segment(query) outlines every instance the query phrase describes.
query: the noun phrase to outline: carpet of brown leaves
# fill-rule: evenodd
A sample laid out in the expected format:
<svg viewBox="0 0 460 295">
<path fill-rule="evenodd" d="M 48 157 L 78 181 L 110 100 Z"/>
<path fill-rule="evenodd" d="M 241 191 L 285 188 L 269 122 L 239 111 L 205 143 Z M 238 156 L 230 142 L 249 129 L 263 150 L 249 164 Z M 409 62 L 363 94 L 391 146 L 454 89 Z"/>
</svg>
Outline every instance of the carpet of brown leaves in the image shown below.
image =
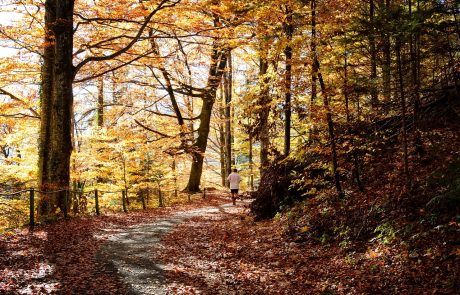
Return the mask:
<svg viewBox="0 0 460 295">
<path fill-rule="evenodd" d="M 164 238 L 161 253 L 152 253 L 165 267 L 168 288 L 172 294 L 394 294 L 456 294 L 460 251 L 453 253 L 443 253 L 434 248 L 424 253 L 409 252 L 399 245 L 386 245 L 380 242 L 369 242 L 358 245 L 336 246 L 313 243 L 295 243 L 286 233 L 286 225 L 281 220 L 254 222 L 247 212 L 247 201 L 230 208 L 219 206 L 229 202 L 229 198 L 218 194 L 206 200 L 197 199 L 191 204 L 171 208 L 155 209 L 127 214 L 116 214 L 108 216 L 75 218 L 37 227 L 34 231 L 24 229 L 0 235 L 0 294 L 127 294 L 129 289 L 113 269 L 95 259 L 96 253 L 105 240 L 96 238 L 102 229 L 113 228 L 121 229 L 135 224 L 150 223 L 156 219 L 165 217 L 169 214 L 206 206 L 218 206 L 220 212 L 190 219 Z M 452 228 L 460 225 L 453 223 Z"/>
<path fill-rule="evenodd" d="M 459 269 L 459 260 L 451 257 L 443 258 L 428 254 L 414 256 L 398 246 L 391 246 L 376 242 L 344 247 L 304 243 L 296 243 L 286 236 L 283 223 L 276 221 L 253 222 L 241 205 L 240 207 L 230 211 L 194 219 L 181 225 L 164 239 L 164 250 L 159 258 L 166 266 L 166 275 L 170 283 L 169 290 L 174 294 L 192 294 L 196 293 L 209 294 L 455 294 L 455 279 Z"/>
<path fill-rule="evenodd" d="M 127 293 L 127 287 L 119 278 L 113 269 L 97 261 L 95 257 L 98 250 L 104 241 L 95 237 L 103 228 L 121 228 L 142 223 L 147 223 L 171 213 L 206 206 L 214 206 L 229 201 L 225 199 L 217 198 L 202 200 L 200 196 L 196 196 L 192 203 L 168 208 L 159 208 L 125 214 L 121 213 L 99 217 L 93 216 L 74 218 L 67 220 L 62 220 L 52 224 L 41 225 L 32 230 L 26 228 L 17 230 L 0 235 L 0 294 L 123 294 Z"/>
</svg>

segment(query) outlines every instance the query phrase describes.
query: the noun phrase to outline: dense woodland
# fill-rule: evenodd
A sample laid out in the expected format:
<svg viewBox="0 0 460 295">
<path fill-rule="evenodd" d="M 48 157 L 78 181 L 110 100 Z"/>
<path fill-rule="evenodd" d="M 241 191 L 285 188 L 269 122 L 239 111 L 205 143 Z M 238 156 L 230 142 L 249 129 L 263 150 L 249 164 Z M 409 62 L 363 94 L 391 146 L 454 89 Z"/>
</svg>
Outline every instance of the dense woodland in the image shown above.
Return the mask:
<svg viewBox="0 0 460 295">
<path fill-rule="evenodd" d="M 370 241 L 436 257 L 445 276 L 439 289 L 447 293 L 459 287 L 460 165 L 460 2 L 455 0 L 257 0 L 156 0 L 148 1 L 0 0 L 0 191 L 7 193 L 33 188 L 37 189 L 37 215 L 42 220 L 57 219 L 70 207 L 74 216 L 87 214 L 94 201 L 86 191 L 124 192 L 130 206 L 145 206 L 145 195 L 155 199 L 155 206 L 206 189 L 225 189 L 227 176 L 236 167 L 243 178 L 241 186 L 255 200 L 249 205 L 255 221 L 273 218 L 279 222 L 284 235 L 298 243 L 336 244 L 345 249 L 353 249 Z M 0 227 L 9 228 L 27 223 L 27 203 L 22 199 L 8 196 L 0 200 Z M 120 193 L 109 193 L 100 201 L 107 212 L 119 210 Z"/>
</svg>

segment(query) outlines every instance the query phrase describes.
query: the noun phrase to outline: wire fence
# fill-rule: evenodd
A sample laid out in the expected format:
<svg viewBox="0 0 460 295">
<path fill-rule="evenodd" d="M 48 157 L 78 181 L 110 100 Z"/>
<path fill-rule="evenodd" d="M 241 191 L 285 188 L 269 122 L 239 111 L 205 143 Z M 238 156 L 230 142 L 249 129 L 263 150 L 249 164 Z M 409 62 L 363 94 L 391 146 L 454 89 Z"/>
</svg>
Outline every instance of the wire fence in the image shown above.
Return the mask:
<svg viewBox="0 0 460 295">
<path fill-rule="evenodd" d="M 36 220 L 38 216 L 39 202 L 45 199 L 47 195 L 60 194 L 60 208 L 63 214 L 66 218 L 70 215 L 75 215 L 95 214 L 99 216 L 102 208 L 108 211 L 120 211 L 127 212 L 131 209 L 147 209 L 153 202 L 157 203 L 155 207 L 162 207 L 173 200 L 179 198 L 179 192 L 176 190 L 142 189 L 136 191 L 122 190 L 116 190 L 112 191 L 95 189 L 91 190 L 81 190 L 63 189 L 48 191 L 33 188 L 29 189 L 16 191 L 0 191 L 0 209 L 3 213 L 0 216 L 16 226 L 27 224 L 32 227 L 36 224 Z M 190 202 L 190 195 L 186 196 Z M 0 221 L 0 227 L 2 226 Z"/>
</svg>

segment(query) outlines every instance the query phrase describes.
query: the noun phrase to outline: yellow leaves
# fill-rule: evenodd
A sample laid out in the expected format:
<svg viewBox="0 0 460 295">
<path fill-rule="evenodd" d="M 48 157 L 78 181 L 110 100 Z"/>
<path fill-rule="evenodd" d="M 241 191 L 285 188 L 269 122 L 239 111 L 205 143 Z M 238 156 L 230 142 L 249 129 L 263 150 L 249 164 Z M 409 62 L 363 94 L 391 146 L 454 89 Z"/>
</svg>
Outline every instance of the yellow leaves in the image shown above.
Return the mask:
<svg viewBox="0 0 460 295">
<path fill-rule="evenodd" d="M 453 255 L 458 256 L 456 257 L 460 257 L 460 247 L 455 247 L 457 248 L 452 251 Z"/>
<path fill-rule="evenodd" d="M 374 259 L 380 257 L 381 255 L 381 253 L 375 250 L 369 249 L 366 253 L 366 257 L 370 259 Z"/>
<path fill-rule="evenodd" d="M 310 229 L 310 227 L 306 226 L 304 226 L 300 229 L 300 233 L 305 233 L 309 231 Z"/>
</svg>

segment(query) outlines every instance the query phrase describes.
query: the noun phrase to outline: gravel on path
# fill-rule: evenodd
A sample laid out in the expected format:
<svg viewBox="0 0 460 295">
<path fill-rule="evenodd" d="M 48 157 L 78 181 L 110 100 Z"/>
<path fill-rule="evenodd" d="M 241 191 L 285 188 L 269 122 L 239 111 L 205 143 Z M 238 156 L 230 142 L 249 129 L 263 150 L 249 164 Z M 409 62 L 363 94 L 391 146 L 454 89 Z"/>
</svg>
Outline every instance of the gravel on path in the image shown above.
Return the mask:
<svg viewBox="0 0 460 295">
<path fill-rule="evenodd" d="M 152 223 L 133 226 L 126 229 L 105 229 L 100 237 L 108 240 L 97 253 L 97 260 L 108 268 L 117 273 L 128 286 L 127 294 L 168 294 L 164 274 L 164 266 L 153 259 L 152 254 L 156 251 L 161 251 L 161 241 L 162 237 L 169 233 L 178 225 L 194 217 L 222 212 L 232 207 L 232 204 L 226 204 L 216 207 L 207 207 L 186 211 L 179 212 L 157 220 Z"/>
</svg>

